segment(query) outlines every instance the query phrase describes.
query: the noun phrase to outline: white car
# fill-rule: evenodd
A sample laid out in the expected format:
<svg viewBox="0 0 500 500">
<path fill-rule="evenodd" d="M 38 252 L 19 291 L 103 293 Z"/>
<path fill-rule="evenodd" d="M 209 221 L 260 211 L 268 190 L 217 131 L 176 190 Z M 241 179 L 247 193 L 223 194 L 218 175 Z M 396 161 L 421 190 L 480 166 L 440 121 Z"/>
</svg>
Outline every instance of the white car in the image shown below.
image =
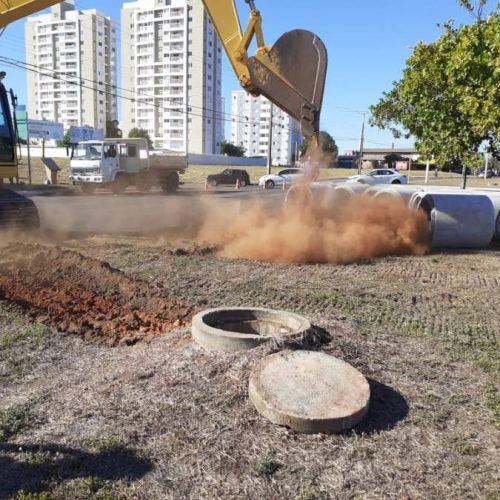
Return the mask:
<svg viewBox="0 0 500 500">
<path fill-rule="evenodd" d="M 272 189 L 276 186 L 282 186 L 286 181 L 286 185 L 290 185 L 294 183 L 302 180 L 304 176 L 303 170 L 298 168 L 288 168 L 280 171 L 276 174 L 267 175 L 260 177 L 259 182 L 259 186 L 268 189 Z"/>
<path fill-rule="evenodd" d="M 408 180 L 406 176 L 400 173 L 394 169 L 376 169 L 366 174 L 350 176 L 348 179 L 349 182 L 355 182 L 368 184 L 372 185 L 377 184 L 407 184 Z"/>
</svg>

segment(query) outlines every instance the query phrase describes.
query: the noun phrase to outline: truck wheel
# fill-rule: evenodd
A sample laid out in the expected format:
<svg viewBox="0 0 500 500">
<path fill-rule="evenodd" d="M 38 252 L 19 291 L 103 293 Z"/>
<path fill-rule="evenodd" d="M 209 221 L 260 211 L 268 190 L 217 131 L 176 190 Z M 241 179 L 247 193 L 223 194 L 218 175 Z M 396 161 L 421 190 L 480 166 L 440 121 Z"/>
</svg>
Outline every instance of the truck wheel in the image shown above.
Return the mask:
<svg viewBox="0 0 500 500">
<path fill-rule="evenodd" d="M 162 180 L 162 190 L 166 193 L 174 193 L 178 189 L 179 183 L 179 177 L 176 171 L 167 177 L 163 179 Z"/>
<path fill-rule="evenodd" d="M 242 179 L 240 182 L 240 187 L 242 187 L 242 188 L 246 186 L 247 184 L 246 180 Z"/>
<path fill-rule="evenodd" d="M 81 190 L 83 194 L 93 194 L 96 188 L 94 185 L 85 183 L 81 185 Z"/>
<path fill-rule="evenodd" d="M 128 186 L 128 183 L 126 179 L 123 175 L 118 175 L 115 179 L 111 186 L 112 191 L 114 195 L 122 194 Z"/>
</svg>

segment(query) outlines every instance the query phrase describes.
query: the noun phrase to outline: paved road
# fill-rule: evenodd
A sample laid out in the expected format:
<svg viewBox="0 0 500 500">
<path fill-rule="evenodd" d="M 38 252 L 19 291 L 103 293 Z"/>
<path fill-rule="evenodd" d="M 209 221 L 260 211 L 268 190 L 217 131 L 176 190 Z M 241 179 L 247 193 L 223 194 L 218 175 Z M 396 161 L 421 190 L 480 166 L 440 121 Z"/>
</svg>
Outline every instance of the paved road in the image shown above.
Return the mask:
<svg viewBox="0 0 500 500">
<path fill-rule="evenodd" d="M 205 190 L 190 186 L 182 186 L 176 195 L 165 195 L 160 192 L 144 194 L 130 192 L 117 196 L 105 193 L 90 195 L 61 196 L 55 195 L 48 196 L 37 192 L 24 193 L 34 201 L 39 210 L 42 229 L 51 232 L 79 235 L 84 234 L 141 234 L 154 233 L 186 226 L 198 222 L 207 212 L 207 205 L 212 204 L 224 205 L 224 209 L 238 214 L 242 205 L 253 200 L 260 200 L 271 208 L 280 205 L 284 198 L 286 191 L 276 189 L 267 191 L 254 186 L 250 186 L 237 191 L 232 188 L 220 188 Z"/>
</svg>

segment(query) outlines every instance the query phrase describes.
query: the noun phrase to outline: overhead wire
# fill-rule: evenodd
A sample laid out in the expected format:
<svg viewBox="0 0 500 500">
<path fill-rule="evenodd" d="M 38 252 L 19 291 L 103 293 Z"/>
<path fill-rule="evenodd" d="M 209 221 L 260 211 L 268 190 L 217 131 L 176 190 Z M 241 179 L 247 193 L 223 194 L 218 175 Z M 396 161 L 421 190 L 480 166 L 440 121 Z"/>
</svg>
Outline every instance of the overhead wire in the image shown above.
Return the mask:
<svg viewBox="0 0 500 500">
<path fill-rule="evenodd" d="M 144 99 L 129 98 L 120 94 L 82 85 L 79 86 L 86 88 L 122 99 L 138 103 L 145 102 L 146 105 L 169 111 L 170 109 L 147 101 L 150 99 L 160 99 L 170 101 L 184 106 L 184 103 L 180 103 L 173 98 L 163 96 L 146 94 L 142 92 L 115 85 L 111 85 L 81 77 L 76 78 L 83 81 L 114 88 L 146 98 Z M 223 111 L 219 111 L 204 107 L 192 105 L 188 103 L 188 108 L 194 108 L 220 115 L 230 116 L 230 119 L 209 115 L 193 113 L 187 110 L 179 109 L 176 111 L 183 114 L 221 121 L 247 125 L 259 126 L 267 122 L 250 122 L 247 116 L 237 115 Z M 29 64 L 12 58 L 11 61 L 15 61 L 9 66 L 40 73 L 42 72 L 18 65 L 32 66 L 40 68 L 44 71 L 50 71 L 54 73 L 60 73 L 63 71 L 51 69 Z M 106 16 L 95 8 L 89 7 L 90 10 L 95 10 L 96 12 L 91 14 L 82 9 L 77 9 L 80 13 L 90 16 L 94 15 L 98 18 L 108 19 L 111 16 Z M 359 114 L 367 113 L 368 112 L 340 106 L 331 106 L 332 109 Z M 125 31 L 132 35 L 132 32 L 113 19 L 114 25 L 122 35 Z M 279 127 L 296 133 L 295 129 L 279 124 L 273 123 L 273 127 Z M 337 140 L 357 141 L 358 138 L 335 136 Z M 374 144 L 388 146 L 389 144 L 367 139 L 365 139 L 366 142 Z M 45 75 L 58 80 L 74 84 L 57 76 Z M 82 25 L 82 27 L 96 33 L 98 28 L 92 29 Z M 203 61 L 203 58 L 197 58 L 191 55 L 191 58 Z M 9 64 L 2 55 L 3 64 Z M 34 48 L 36 45 L 29 41 L 29 45 Z M 226 69 L 221 62 L 221 70 Z M 233 72 L 228 68 L 228 72 L 233 76 Z M 246 121 L 240 121 L 241 117 Z M 130 44 L 129 45 L 134 48 L 134 45 Z M 127 67 L 131 70 L 131 65 Z M 234 117 L 239 118 L 236 121 Z M 81 0 L 78 3 L 82 4 Z M 23 49 L 16 49 L 20 51 Z"/>
</svg>

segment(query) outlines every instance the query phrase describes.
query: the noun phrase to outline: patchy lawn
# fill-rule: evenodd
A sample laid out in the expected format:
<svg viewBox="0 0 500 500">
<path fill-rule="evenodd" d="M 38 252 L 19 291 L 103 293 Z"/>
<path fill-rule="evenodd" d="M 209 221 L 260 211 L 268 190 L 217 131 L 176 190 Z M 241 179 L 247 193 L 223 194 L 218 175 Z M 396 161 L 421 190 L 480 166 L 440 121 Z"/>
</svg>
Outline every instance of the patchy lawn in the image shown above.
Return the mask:
<svg viewBox="0 0 500 500">
<path fill-rule="evenodd" d="M 43 320 L 35 322 L 23 313 L 23 304 L 0 300 L 0 497 L 29 499 L 74 498 L 346 498 L 498 498 L 500 492 L 498 480 L 500 413 L 498 392 L 500 312 L 498 289 L 500 282 L 500 251 L 438 253 L 423 257 L 386 258 L 347 266 L 317 265 L 283 265 L 225 260 L 205 251 L 173 252 L 158 240 L 102 237 L 62 242 L 61 247 L 110 264 L 123 272 L 129 281 L 142 283 L 133 290 L 164 290 L 199 307 L 245 305 L 287 309 L 304 315 L 332 336 L 328 343 L 314 347 L 350 362 L 369 378 L 373 393 L 368 416 L 358 428 L 340 435 L 303 435 L 271 424 L 258 414 L 247 397 L 248 374 L 255 362 L 271 351 L 270 346 L 235 354 L 206 351 L 193 343 L 187 326 L 132 345 L 109 347 L 84 336 L 58 333 Z M 16 252 L 16 245 L 2 251 L 1 262 L 9 262 Z M 110 285 L 110 297 L 123 292 L 119 282 Z"/>
</svg>

